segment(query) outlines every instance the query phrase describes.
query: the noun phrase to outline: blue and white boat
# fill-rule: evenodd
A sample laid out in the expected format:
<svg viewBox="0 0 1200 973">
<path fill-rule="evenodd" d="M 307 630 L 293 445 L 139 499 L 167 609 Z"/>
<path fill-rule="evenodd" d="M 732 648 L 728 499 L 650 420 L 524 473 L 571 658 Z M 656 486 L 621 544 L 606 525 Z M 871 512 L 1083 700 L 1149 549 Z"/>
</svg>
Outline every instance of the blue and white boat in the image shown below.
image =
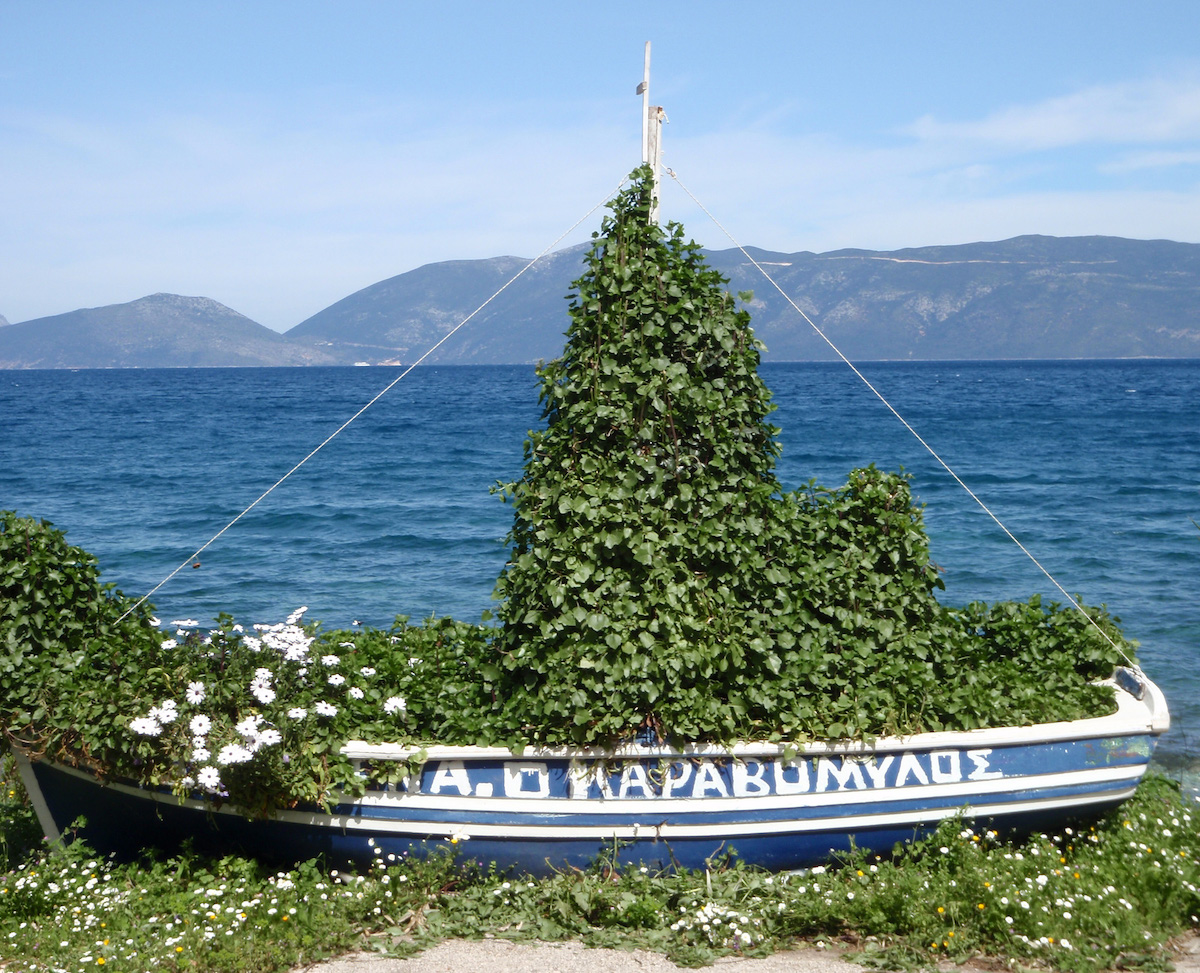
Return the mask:
<svg viewBox="0 0 1200 973">
<path fill-rule="evenodd" d="M 17 753 L 23 779 L 47 838 L 55 841 L 81 816 L 88 820 L 81 833 L 97 851 L 134 856 L 150 845 L 170 849 L 189 839 L 201 850 L 242 853 L 291 863 L 322 855 L 329 865 L 368 864 L 381 854 L 420 853 L 453 841 L 472 859 L 532 874 L 588 865 L 605 855 L 616 864 L 698 868 L 725 854 L 775 871 L 816 865 L 855 848 L 885 853 L 960 813 L 979 827 L 1018 831 L 1054 827 L 1074 816 L 1099 813 L 1129 798 L 1146 772 L 1158 738 L 1170 727 L 1167 706 L 1160 689 L 1132 664 L 1113 673 L 1115 713 L 1073 721 L 849 741 L 670 746 L 635 742 L 612 751 L 436 746 L 421 748 L 350 742 L 342 748 L 367 780 L 397 778 L 379 767 L 403 765 L 408 778 L 399 786 L 369 787 L 361 797 L 334 797 L 326 807 L 294 807 L 257 820 L 198 792 L 187 797 Z M 648 105 L 648 47 L 646 78 L 638 90 L 644 97 L 643 157 L 657 171 L 662 110 Z"/>
<path fill-rule="evenodd" d="M 793 869 L 823 863 L 853 847 L 884 853 L 959 813 L 979 827 L 1021 831 L 1054 827 L 1071 817 L 1102 812 L 1130 797 L 1147 769 L 1157 738 L 1170 727 L 1166 702 L 1159 688 L 1139 671 L 1122 668 L 1113 677 L 1117 707 L 1111 715 L 1066 722 L 877 739 L 873 742 L 670 747 L 634 744 L 612 752 L 452 747 L 411 748 L 351 742 L 343 752 L 361 765 L 414 761 L 419 767 L 402 786 L 368 790 L 360 799 L 336 801 L 328 811 L 313 807 L 284 810 L 267 820 L 252 820 L 233 810 L 116 780 L 103 781 L 87 771 L 20 757 L 21 771 L 47 837 L 56 838 L 80 815 L 88 819 L 83 834 L 98 851 L 133 855 L 150 843 L 170 848 L 189 838 L 201 849 L 246 853 L 286 862 L 322 855 L 329 864 L 369 864 L 377 854 L 420 853 L 453 841 L 471 858 L 535 875 L 588 864 L 607 854 L 617 863 L 697 868 L 726 853 L 768 869 Z"/>
</svg>

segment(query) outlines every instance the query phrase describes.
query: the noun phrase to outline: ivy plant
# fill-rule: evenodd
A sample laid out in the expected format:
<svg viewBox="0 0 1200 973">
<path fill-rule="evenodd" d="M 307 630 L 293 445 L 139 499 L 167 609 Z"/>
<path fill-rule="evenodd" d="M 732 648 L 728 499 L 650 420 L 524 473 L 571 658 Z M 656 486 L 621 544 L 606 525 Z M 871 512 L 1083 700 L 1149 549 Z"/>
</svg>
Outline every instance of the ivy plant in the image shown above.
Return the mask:
<svg viewBox="0 0 1200 973">
<path fill-rule="evenodd" d="M 650 221 L 651 172 L 643 168 L 614 202 L 575 282 L 564 354 L 539 369 L 545 427 L 527 438 L 523 478 L 501 489 L 513 508 L 512 555 L 495 588 L 502 625 L 483 673 L 497 696 L 495 727 L 518 738 L 544 743 L 609 744 L 645 729 L 676 740 L 835 737 L 947 727 L 984 718 L 957 698 L 953 659 L 979 656 L 979 625 L 940 606 L 934 595 L 941 585 L 907 478 L 870 468 L 854 471 L 841 489 L 784 492 L 773 470 L 779 452 L 769 393 L 758 375 L 760 349 L 746 312 L 677 223 L 661 227 Z"/>
</svg>

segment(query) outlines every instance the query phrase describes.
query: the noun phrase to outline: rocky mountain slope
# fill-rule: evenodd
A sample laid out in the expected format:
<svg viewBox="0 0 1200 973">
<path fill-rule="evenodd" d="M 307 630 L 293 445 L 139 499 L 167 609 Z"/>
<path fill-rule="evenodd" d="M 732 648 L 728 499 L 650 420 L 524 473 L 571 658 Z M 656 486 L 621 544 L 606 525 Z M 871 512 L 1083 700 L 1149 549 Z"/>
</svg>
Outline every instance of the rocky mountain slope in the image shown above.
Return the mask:
<svg viewBox="0 0 1200 973">
<path fill-rule="evenodd" d="M 767 346 L 766 360 L 821 360 L 835 357 L 813 324 L 853 359 L 938 359 L 1200 357 L 1200 244 L 1115 238 L 1022 236 L 1006 241 L 891 251 L 843 250 L 825 253 L 722 250 L 708 253 L 709 262 L 729 277 L 732 292 L 753 291 L 750 307 L 757 335 Z M 173 367 L 207 365 L 284 365 L 412 362 L 473 312 L 528 262 L 525 258 L 508 256 L 430 264 L 362 288 L 280 335 L 208 298 L 158 294 L 125 304 L 79 310 L 0 328 L 0 368 Z M 562 349 L 569 285 L 581 273 L 582 246 L 553 253 L 521 275 L 430 357 L 430 363 L 521 363 L 556 357 Z"/>
<path fill-rule="evenodd" d="M 0 368 L 98 368 L 330 364 L 335 360 L 315 349 L 302 346 L 211 299 L 156 293 L 129 303 L 79 310 L 11 325 L 0 332 Z"/>
</svg>

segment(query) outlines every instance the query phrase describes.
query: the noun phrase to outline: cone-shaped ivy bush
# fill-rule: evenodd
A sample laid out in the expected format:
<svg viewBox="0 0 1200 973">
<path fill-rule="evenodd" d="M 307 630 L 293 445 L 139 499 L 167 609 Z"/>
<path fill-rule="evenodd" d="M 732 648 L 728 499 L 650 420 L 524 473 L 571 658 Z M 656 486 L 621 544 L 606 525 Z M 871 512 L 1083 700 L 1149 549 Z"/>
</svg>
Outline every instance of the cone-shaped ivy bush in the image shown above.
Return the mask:
<svg viewBox="0 0 1200 973">
<path fill-rule="evenodd" d="M 912 706 L 930 694 L 929 642 L 941 616 L 923 530 L 903 479 L 864 469 L 840 494 L 784 494 L 775 476 L 776 431 L 768 422 L 771 396 L 757 374 L 760 350 L 748 318 L 678 224 L 662 228 L 649 221 L 649 171 L 643 170 L 613 204 L 576 283 L 564 356 L 539 369 L 546 427 L 527 440 L 524 477 L 504 491 L 515 508 L 512 557 L 497 586 L 503 628 L 495 641 L 497 703 L 526 737 L 546 742 L 605 743 L 627 736 L 640 724 L 683 739 L 730 739 L 736 736 L 861 731 L 897 717 L 895 679 L 916 683 Z M 886 693 L 886 702 L 849 686 L 869 668 Z"/>
<path fill-rule="evenodd" d="M 949 610 L 933 597 L 941 585 L 907 478 L 870 468 L 854 471 L 841 489 L 784 493 L 773 472 L 777 452 L 769 392 L 758 377 L 759 348 L 748 319 L 680 226 L 650 223 L 650 170 L 642 169 L 614 202 L 575 283 L 564 355 L 539 369 L 545 426 L 527 439 L 524 477 L 503 491 L 514 507 L 512 556 L 497 585 L 501 625 L 481 672 L 497 702 L 482 737 L 547 743 L 611 745 L 645 726 L 677 742 L 745 738 L 834 738 L 1076 718 L 1103 709 L 1103 698 L 1086 681 L 1110 674 L 1120 654 L 1081 617 L 1039 604 Z"/>
</svg>

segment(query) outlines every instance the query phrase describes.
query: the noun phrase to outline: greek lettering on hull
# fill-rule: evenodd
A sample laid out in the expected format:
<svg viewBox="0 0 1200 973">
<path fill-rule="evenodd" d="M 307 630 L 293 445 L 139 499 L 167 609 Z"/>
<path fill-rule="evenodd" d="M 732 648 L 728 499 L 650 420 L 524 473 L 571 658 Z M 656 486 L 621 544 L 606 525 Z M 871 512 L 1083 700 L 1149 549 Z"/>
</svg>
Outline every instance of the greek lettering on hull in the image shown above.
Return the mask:
<svg viewBox="0 0 1200 973">
<path fill-rule="evenodd" d="M 506 761 L 498 775 L 495 768 L 472 767 L 460 760 L 435 762 L 423 788 L 428 794 L 483 797 L 502 796 L 509 799 L 646 800 L 744 798 L 901 788 L 1000 779 L 1004 772 L 992 768 L 989 749 L 963 750 L 949 749 L 870 756 L 823 756 L 804 758 L 676 758 L 656 765 L 653 761 L 629 761 L 615 766 L 599 762 L 518 760 Z"/>
</svg>

